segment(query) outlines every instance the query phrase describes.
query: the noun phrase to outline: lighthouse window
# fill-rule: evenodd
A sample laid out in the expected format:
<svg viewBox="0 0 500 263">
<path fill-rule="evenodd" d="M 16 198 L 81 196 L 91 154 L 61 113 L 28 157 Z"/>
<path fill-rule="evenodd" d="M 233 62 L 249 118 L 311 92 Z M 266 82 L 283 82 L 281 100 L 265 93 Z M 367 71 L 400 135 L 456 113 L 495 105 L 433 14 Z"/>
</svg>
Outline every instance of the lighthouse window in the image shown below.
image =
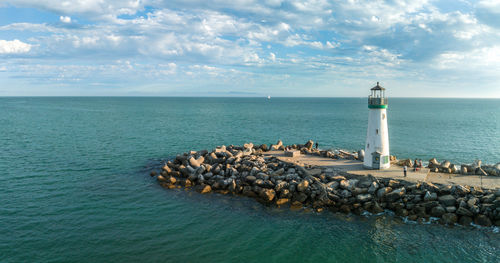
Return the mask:
<svg viewBox="0 0 500 263">
<path fill-rule="evenodd" d="M 369 148 L 369 144 L 367 144 L 367 148 Z"/>
<path fill-rule="evenodd" d="M 376 133 L 378 136 L 379 131 L 380 130 L 376 129 Z"/>
</svg>

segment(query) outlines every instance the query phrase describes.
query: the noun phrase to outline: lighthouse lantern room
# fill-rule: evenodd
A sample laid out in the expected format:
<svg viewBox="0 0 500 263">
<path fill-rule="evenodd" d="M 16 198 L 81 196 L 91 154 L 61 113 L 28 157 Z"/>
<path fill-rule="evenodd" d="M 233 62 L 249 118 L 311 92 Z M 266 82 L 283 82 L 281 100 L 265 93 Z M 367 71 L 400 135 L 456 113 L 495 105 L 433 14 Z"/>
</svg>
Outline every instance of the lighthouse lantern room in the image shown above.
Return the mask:
<svg viewBox="0 0 500 263">
<path fill-rule="evenodd" d="M 389 141 L 387 119 L 387 99 L 385 96 L 385 88 L 381 87 L 377 81 L 377 85 L 371 89 L 371 93 L 368 98 L 368 106 L 369 110 L 367 134 L 363 166 L 367 169 L 386 169 L 390 167 Z"/>
</svg>

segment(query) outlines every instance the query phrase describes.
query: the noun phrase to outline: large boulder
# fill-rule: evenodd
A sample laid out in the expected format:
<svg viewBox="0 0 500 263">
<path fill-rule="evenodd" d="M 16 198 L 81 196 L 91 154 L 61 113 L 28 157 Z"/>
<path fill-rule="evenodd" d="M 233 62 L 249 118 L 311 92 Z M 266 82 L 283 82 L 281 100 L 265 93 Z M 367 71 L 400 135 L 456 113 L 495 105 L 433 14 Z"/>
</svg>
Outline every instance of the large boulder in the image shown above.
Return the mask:
<svg viewBox="0 0 500 263">
<path fill-rule="evenodd" d="M 446 169 L 450 168 L 451 162 L 450 162 L 446 160 L 442 162 L 440 166 L 441 169 Z"/>
<path fill-rule="evenodd" d="M 433 192 L 426 191 L 424 197 L 424 201 L 432 201 L 437 200 L 437 194 Z"/>
<path fill-rule="evenodd" d="M 441 206 L 436 206 L 431 209 L 431 215 L 435 217 L 440 217 L 446 213 L 446 210 Z"/>
<path fill-rule="evenodd" d="M 387 194 L 391 192 L 392 190 L 392 188 L 388 187 L 384 187 L 379 189 L 378 188 L 377 195 L 377 196 L 379 199 L 383 197 Z"/>
<path fill-rule="evenodd" d="M 297 185 L 297 189 L 299 192 L 303 192 L 306 191 L 306 190 L 309 186 L 309 182 L 307 180 L 303 180 L 302 182 Z"/>
<path fill-rule="evenodd" d="M 347 180 L 344 180 L 340 181 L 340 186 L 341 188 L 346 189 L 352 191 L 356 186 L 359 180 L 355 179 L 351 179 Z"/>
<path fill-rule="evenodd" d="M 370 194 L 360 194 L 356 196 L 357 200 L 361 202 L 366 202 L 371 200 L 372 199 L 372 195 Z"/>
<path fill-rule="evenodd" d="M 205 186 L 201 186 L 197 189 L 201 194 L 210 193 L 212 190 L 210 185 L 203 185 Z"/>
<path fill-rule="evenodd" d="M 405 188 L 403 187 L 396 189 L 389 193 L 385 195 L 385 199 L 390 202 L 393 202 L 402 197 L 406 192 Z"/>
<path fill-rule="evenodd" d="M 472 165 L 473 170 L 474 169 L 477 169 L 481 167 L 482 161 L 480 160 L 475 160 Z"/>
<path fill-rule="evenodd" d="M 263 188 L 259 193 L 259 195 L 263 200 L 267 202 L 271 202 L 274 198 L 276 195 L 275 191 L 272 189 L 267 189 Z"/>
<path fill-rule="evenodd" d="M 454 188 L 454 190 L 455 194 L 456 194 L 460 196 L 465 196 L 465 195 L 470 193 L 470 187 L 467 186 L 457 185 Z"/>
<path fill-rule="evenodd" d="M 473 213 L 471 212 L 467 209 L 463 207 L 459 207 L 456 212 L 456 214 L 464 216 L 469 216 L 469 217 L 473 216 Z"/>
<path fill-rule="evenodd" d="M 398 161 L 397 165 L 402 166 L 413 167 L 413 161 L 410 159 L 404 159 L 399 161 Z"/>
<path fill-rule="evenodd" d="M 428 164 L 428 168 L 437 168 L 441 165 L 437 160 L 436 158 L 433 158 L 429 160 Z"/>
<path fill-rule="evenodd" d="M 249 142 L 251 143 L 245 143 L 244 145 L 244 149 L 252 149 L 254 147 L 253 143 Z"/>
<path fill-rule="evenodd" d="M 280 150 L 283 145 L 283 144 L 281 140 L 277 140 L 279 141 L 274 145 L 271 146 L 271 150 Z"/>
<path fill-rule="evenodd" d="M 457 173 L 458 169 L 456 165 L 455 164 L 451 164 L 449 168 L 451 173 L 453 173 L 453 174 Z"/>
<path fill-rule="evenodd" d="M 377 182 L 373 181 L 369 187 L 368 189 L 368 193 L 373 194 L 376 192 L 379 187 L 379 184 Z"/>
<path fill-rule="evenodd" d="M 487 226 L 488 227 L 492 225 L 492 223 L 490 219 L 485 215 L 477 215 L 475 219 L 475 224 L 483 226 Z"/>
<path fill-rule="evenodd" d="M 454 206 L 456 201 L 455 197 L 454 197 L 451 195 L 443 195 L 445 196 L 440 196 L 438 199 L 440 203 L 444 205 L 445 207 L 450 206 Z"/>
<path fill-rule="evenodd" d="M 452 213 L 446 213 L 442 215 L 442 221 L 443 223 L 448 225 L 452 225 L 456 223 L 458 218 L 456 214 Z"/>
</svg>

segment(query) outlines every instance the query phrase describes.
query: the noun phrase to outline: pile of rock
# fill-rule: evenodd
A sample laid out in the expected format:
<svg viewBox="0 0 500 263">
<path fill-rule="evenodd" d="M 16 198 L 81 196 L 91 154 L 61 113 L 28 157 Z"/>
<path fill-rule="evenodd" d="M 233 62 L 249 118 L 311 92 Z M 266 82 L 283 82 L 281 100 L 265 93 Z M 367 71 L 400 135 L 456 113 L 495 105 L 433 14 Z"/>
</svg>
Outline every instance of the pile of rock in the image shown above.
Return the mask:
<svg viewBox="0 0 500 263">
<path fill-rule="evenodd" d="M 338 212 L 361 214 L 365 212 L 378 213 L 388 210 L 394 211 L 396 215 L 406 217 L 412 220 L 427 220 L 431 217 L 440 218 L 440 222 L 447 224 L 459 223 L 467 225 L 473 222 L 483 226 L 500 225 L 500 190 L 494 191 L 465 186 L 436 185 L 428 183 L 411 183 L 404 181 L 385 179 L 379 179 L 369 176 L 353 175 L 329 168 L 305 167 L 292 163 L 283 162 L 274 157 L 263 156 L 262 152 L 268 150 L 266 145 L 257 146 L 249 143 L 242 146 L 221 146 L 210 152 L 206 150 L 185 153 L 166 163 L 157 179 L 161 185 L 167 188 L 191 187 L 201 193 L 208 193 L 213 191 L 224 194 L 241 195 L 254 198 L 263 203 L 280 206 L 287 204 L 296 207 L 311 207 L 317 211 L 329 210 Z M 302 147 L 294 146 L 302 151 L 304 147 L 309 151 L 314 150 L 307 144 Z M 282 148 L 293 148 L 293 145 Z M 151 176 L 157 176 L 154 171 Z"/>
<path fill-rule="evenodd" d="M 496 176 L 500 176 L 500 162 L 495 165 L 482 165 L 481 160 L 477 160 L 470 164 L 461 164 L 459 169 L 457 165 L 456 165 L 446 160 L 440 163 L 434 158 L 429 160 L 428 169 L 429 167 L 431 172 L 437 172 L 453 174 L 471 175 Z"/>
</svg>

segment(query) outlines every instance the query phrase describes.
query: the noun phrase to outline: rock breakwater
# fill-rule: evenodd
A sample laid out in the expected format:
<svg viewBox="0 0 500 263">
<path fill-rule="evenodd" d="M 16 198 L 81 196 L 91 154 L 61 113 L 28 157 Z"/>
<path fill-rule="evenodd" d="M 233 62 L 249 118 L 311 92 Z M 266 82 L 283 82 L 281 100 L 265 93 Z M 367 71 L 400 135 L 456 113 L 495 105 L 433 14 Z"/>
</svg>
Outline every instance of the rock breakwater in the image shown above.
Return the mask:
<svg viewBox="0 0 500 263">
<path fill-rule="evenodd" d="M 367 212 L 375 214 L 388 210 L 393 211 L 396 215 L 420 222 L 428 221 L 432 218 L 438 218 L 437 222 L 450 225 L 456 224 L 469 225 L 473 223 L 484 226 L 500 225 L 500 189 L 484 189 L 462 185 L 443 185 L 424 182 L 414 183 L 401 180 L 357 175 L 331 168 L 304 166 L 295 163 L 282 161 L 275 157 L 265 155 L 268 149 L 279 150 L 295 149 L 307 154 L 312 154 L 334 158 L 355 158 L 358 157 L 341 151 L 337 153 L 313 149 L 311 140 L 303 145 L 284 146 L 281 141 L 271 146 L 248 143 L 243 146 L 221 146 L 211 151 L 203 150 L 184 153 L 167 162 L 159 172 L 150 172 L 164 188 L 190 188 L 202 194 L 213 192 L 251 197 L 267 205 L 299 207 L 309 207 L 319 212 L 326 210 L 337 212 L 360 214 Z"/>
</svg>

